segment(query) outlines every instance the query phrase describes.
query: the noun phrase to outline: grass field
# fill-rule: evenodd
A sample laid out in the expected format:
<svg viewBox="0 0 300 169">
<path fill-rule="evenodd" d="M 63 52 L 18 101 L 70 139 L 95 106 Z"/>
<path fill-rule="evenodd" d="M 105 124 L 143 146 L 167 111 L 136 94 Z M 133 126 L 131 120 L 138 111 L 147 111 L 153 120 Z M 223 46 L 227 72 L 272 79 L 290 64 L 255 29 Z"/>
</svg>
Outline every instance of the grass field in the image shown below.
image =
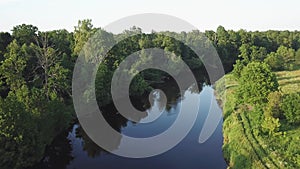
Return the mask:
<svg viewBox="0 0 300 169">
<path fill-rule="evenodd" d="M 250 168 L 257 169 L 264 168 L 268 169 L 283 168 L 299 168 L 300 153 L 300 146 L 292 145 L 297 149 L 291 154 L 286 151 L 291 148 L 290 144 L 298 144 L 300 141 L 300 126 L 288 129 L 285 129 L 284 121 L 282 127 L 285 131 L 273 138 L 263 136 L 258 133 L 260 126 L 256 121 L 263 116 L 263 112 L 255 112 L 251 111 L 246 108 L 236 104 L 236 98 L 234 97 L 234 93 L 238 85 L 237 81 L 232 74 L 228 74 L 218 81 L 215 86 L 217 98 L 220 99 L 223 109 L 224 120 L 223 125 L 223 133 L 224 137 L 223 152 L 225 158 L 229 166 L 228 168 L 245 169 Z M 280 85 L 280 90 L 285 94 L 295 92 L 300 92 L 300 70 L 295 71 L 288 71 L 276 72 L 277 78 Z"/>
<path fill-rule="evenodd" d="M 300 70 L 296 70 L 298 71 L 286 71 L 278 72 L 276 73 L 278 81 L 280 85 L 280 88 L 284 94 L 285 93 L 300 92 Z"/>
</svg>

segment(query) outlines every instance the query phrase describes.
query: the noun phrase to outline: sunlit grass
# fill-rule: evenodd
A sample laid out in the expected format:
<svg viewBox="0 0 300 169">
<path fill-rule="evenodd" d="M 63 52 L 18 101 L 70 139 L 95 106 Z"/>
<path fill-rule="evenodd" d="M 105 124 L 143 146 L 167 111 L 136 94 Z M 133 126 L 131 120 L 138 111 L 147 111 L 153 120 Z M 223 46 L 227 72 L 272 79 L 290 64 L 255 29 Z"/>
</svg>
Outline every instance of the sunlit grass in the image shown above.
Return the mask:
<svg viewBox="0 0 300 169">
<path fill-rule="evenodd" d="M 297 71 L 286 71 L 276 72 L 277 78 L 281 89 L 283 93 L 287 93 L 300 92 L 300 70 L 295 70 Z"/>
</svg>

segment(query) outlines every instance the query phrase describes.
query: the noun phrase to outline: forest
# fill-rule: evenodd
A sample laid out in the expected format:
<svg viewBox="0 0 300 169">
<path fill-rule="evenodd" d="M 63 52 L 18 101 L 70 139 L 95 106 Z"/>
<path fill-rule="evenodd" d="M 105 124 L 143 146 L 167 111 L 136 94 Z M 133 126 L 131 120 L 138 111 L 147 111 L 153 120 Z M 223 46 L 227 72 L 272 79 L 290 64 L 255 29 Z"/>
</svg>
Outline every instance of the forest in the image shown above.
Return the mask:
<svg viewBox="0 0 300 169">
<path fill-rule="evenodd" d="M 156 47 L 175 54 L 185 61 L 192 70 L 200 69 L 206 71 L 203 63 L 187 45 L 198 46 L 204 43 L 212 43 L 216 49 L 222 62 L 226 75 L 216 82 L 215 86 L 217 95 L 222 102 L 224 119 L 223 131 L 224 135 L 224 143 L 223 148 L 224 156 L 230 168 L 300 168 L 300 149 L 299 145 L 300 137 L 300 78 L 300 31 L 277 31 L 271 30 L 262 32 L 241 30 L 237 31 L 227 30 L 220 25 L 216 31 L 209 31 L 201 32 L 197 31 L 176 33 L 167 31 L 164 35 L 154 32 L 145 35 L 140 28 L 134 27 L 119 34 L 114 34 L 93 26 L 92 20 L 80 20 L 72 32 L 65 30 L 41 31 L 35 26 L 25 24 L 14 26 L 10 32 L 0 32 L 0 144 L 0 168 L 7 169 L 20 169 L 32 166 L 42 159 L 46 148 L 60 132 L 67 128 L 76 120 L 72 100 L 72 75 L 76 59 L 84 49 L 84 45 L 96 32 L 100 33 L 98 38 L 113 42 L 126 38 L 118 43 L 108 54 L 105 61 L 99 67 L 96 78 L 96 95 L 99 106 L 104 106 L 111 103 L 110 83 L 113 73 L 121 62 L 129 55 L 134 52 Z M 167 79 L 169 75 L 160 71 L 151 70 L 142 72 L 135 77 L 130 87 L 131 96 L 141 95 L 151 90 L 151 83 Z"/>
</svg>

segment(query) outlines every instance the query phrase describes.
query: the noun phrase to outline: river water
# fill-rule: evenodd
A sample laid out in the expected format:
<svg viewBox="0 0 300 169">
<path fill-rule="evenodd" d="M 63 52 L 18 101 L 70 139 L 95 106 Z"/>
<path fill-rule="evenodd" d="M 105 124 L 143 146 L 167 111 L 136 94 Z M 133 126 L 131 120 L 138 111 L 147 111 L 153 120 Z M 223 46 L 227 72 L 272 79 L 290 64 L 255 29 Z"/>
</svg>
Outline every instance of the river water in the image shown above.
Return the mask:
<svg viewBox="0 0 300 169">
<path fill-rule="evenodd" d="M 196 97 L 200 97 L 200 106 L 197 119 L 193 127 L 185 138 L 176 146 L 170 150 L 162 154 L 153 157 L 136 159 L 121 157 L 107 152 L 90 140 L 78 123 L 76 123 L 69 129 L 56 138 L 52 144 L 47 149 L 44 159 L 34 168 L 55 169 L 118 169 L 122 168 L 127 169 L 151 169 L 155 168 L 182 169 L 223 169 L 227 167 L 222 154 L 222 144 L 223 140 L 222 131 L 222 119 L 219 123 L 212 136 L 205 143 L 199 143 L 199 136 L 211 104 L 216 104 L 216 100 L 214 96 L 214 91 L 212 87 L 208 85 L 204 85 L 200 93 L 195 92 L 188 90 L 185 91 L 184 96 L 181 96 L 170 87 L 166 87 L 167 105 L 163 110 L 160 116 L 154 121 L 150 123 L 134 123 L 126 119 L 121 115 L 116 113 L 116 109 L 108 107 L 103 112 L 106 119 L 113 128 L 125 135 L 137 137 L 147 137 L 156 135 L 164 131 L 170 127 L 175 120 L 179 112 L 182 103 L 191 104 L 199 104 L 194 102 Z M 148 112 L 148 116 L 151 116 L 151 111 L 156 109 L 161 110 L 162 108 L 158 98 L 153 105 L 147 108 Z M 119 144 L 122 142 L 122 138 L 115 139 L 115 149 L 118 149 Z M 218 114 L 222 113 L 221 109 L 217 108 L 213 113 Z M 135 106 L 146 107 L 137 102 Z"/>
</svg>

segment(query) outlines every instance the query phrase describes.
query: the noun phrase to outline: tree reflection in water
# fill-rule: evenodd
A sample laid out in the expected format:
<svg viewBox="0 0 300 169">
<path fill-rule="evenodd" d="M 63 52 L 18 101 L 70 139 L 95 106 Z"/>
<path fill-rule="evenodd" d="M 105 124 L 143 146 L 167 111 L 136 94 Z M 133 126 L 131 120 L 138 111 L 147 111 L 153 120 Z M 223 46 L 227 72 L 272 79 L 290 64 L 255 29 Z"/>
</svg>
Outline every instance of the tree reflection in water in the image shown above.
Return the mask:
<svg viewBox="0 0 300 169">
<path fill-rule="evenodd" d="M 31 169 L 65 169 L 70 163 L 73 159 L 72 152 L 72 147 L 71 142 L 68 138 L 69 131 L 64 131 L 59 135 L 55 138 L 51 145 L 46 147 L 45 155 L 41 161 L 41 162 L 32 167 L 29 168 Z"/>
<path fill-rule="evenodd" d="M 170 113 L 173 106 L 183 99 L 180 93 L 179 88 L 177 84 L 173 78 L 169 78 L 165 83 L 152 84 L 152 88 L 162 90 L 167 98 L 160 97 L 159 99 L 163 99 L 166 101 L 158 100 L 158 109 L 162 110 L 162 107 L 165 107 L 165 110 Z M 117 131 L 121 133 L 122 128 L 126 127 L 129 121 L 124 117 L 120 114 L 118 112 L 113 104 L 110 104 L 101 108 L 102 114 L 106 120 L 110 125 L 113 128 Z M 83 150 L 87 152 L 88 156 L 94 158 L 103 154 L 107 154 L 109 152 L 100 147 L 90 139 L 88 135 L 84 131 L 80 125 L 76 129 L 76 138 L 82 139 L 82 144 Z M 148 97 L 149 93 L 147 93 L 142 97 L 137 98 L 135 97 L 131 97 L 131 102 L 135 108 L 143 112 L 150 109 L 153 104 L 155 97 Z M 188 90 L 192 93 L 197 93 L 201 92 L 203 84 L 207 80 L 203 78 L 203 76 L 196 77 L 199 85 L 194 85 L 186 87 L 186 90 Z M 111 138 L 114 142 L 113 147 L 110 148 L 110 150 L 117 150 L 121 142 L 121 137 L 117 138 Z M 140 120 L 146 117 L 147 113 L 146 114 L 142 113 L 140 116 Z M 130 122 L 134 124 L 136 122 Z"/>
<path fill-rule="evenodd" d="M 109 152 L 100 147 L 90 139 L 78 122 L 76 122 L 69 130 L 64 132 L 57 137 L 50 146 L 47 147 L 46 151 L 45 156 L 42 161 L 35 166 L 29 169 L 63 169 L 68 168 L 68 166 L 75 157 L 76 155 L 75 151 L 74 138 L 78 141 L 81 146 L 77 146 L 87 153 L 87 156 L 91 158 L 95 158 L 102 155 L 109 154 Z M 148 97 L 149 93 L 145 93 L 145 95 L 141 97 L 131 97 L 131 102 L 135 108 L 146 113 L 142 113 L 139 118 L 141 120 L 146 117 L 154 103 L 155 99 L 158 99 L 156 106 L 159 110 L 165 109 L 167 113 L 171 113 L 174 111 L 169 111 L 179 102 L 184 99 L 181 95 L 177 84 L 173 78 L 169 77 L 168 79 L 164 79 L 164 83 L 155 83 L 150 86 L 154 89 L 158 89 L 164 92 L 166 98 L 162 97 L 157 98 L 153 97 Z M 122 128 L 127 127 L 129 121 L 118 112 L 112 102 L 111 104 L 101 108 L 102 114 L 108 123 L 118 132 L 122 133 Z M 204 83 L 208 84 L 207 76 L 198 73 L 198 77 L 196 77 L 198 84 L 196 85 L 186 86 L 185 90 L 188 90 L 192 93 L 197 93 L 201 92 Z M 122 139 L 121 135 L 119 138 L 111 138 L 114 142 L 109 150 L 114 150 L 118 149 Z M 135 121 L 130 123 L 135 124 Z M 106 137 L 110 137 L 107 134 Z"/>
</svg>

